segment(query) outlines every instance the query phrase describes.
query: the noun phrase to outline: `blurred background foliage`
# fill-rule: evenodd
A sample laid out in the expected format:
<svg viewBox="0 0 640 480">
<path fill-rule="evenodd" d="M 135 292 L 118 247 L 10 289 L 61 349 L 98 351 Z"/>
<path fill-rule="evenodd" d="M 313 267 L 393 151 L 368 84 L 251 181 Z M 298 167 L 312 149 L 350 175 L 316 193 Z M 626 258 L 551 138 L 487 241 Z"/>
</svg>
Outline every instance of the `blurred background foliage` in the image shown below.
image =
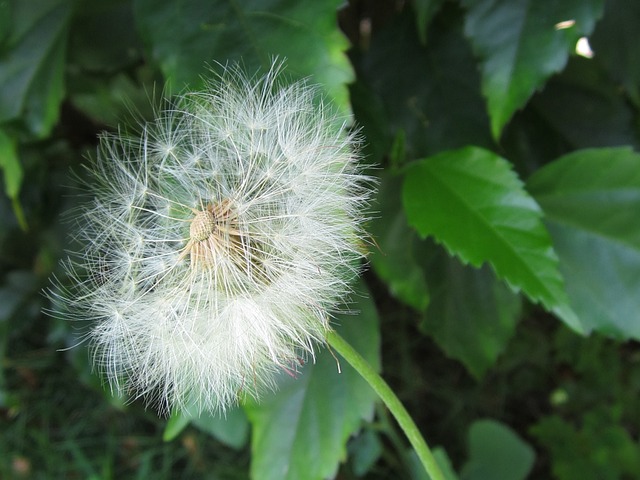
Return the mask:
<svg viewBox="0 0 640 480">
<path fill-rule="evenodd" d="M 365 158 L 381 181 L 370 229 L 379 247 L 372 252 L 370 269 L 353 300 L 359 315 L 338 318 L 341 331 L 385 376 L 412 413 L 450 479 L 640 479 L 640 173 L 639 136 L 640 82 L 640 4 L 618 0 L 499 0 L 329 1 L 263 0 L 228 2 L 217 0 L 0 0 L 0 165 L 4 193 L 0 197 L 0 478 L 167 478 L 340 479 L 426 478 L 391 418 L 352 371 L 338 377 L 332 355 L 325 351 L 295 379 L 284 378 L 279 392 L 259 403 L 230 411 L 228 416 L 175 414 L 167 421 L 137 402 L 112 397 L 92 370 L 83 336 L 88 326 L 46 317 L 47 301 L 42 294 L 73 234 L 73 206 L 81 199 L 71 171 L 80 176 L 97 145 L 97 133 L 149 116 L 159 96 L 201 87 L 204 76 L 226 64 L 238 62 L 249 72 L 266 69 L 273 58 L 286 58 L 288 76 L 311 78 L 346 116 L 352 113 L 365 138 Z"/>
</svg>

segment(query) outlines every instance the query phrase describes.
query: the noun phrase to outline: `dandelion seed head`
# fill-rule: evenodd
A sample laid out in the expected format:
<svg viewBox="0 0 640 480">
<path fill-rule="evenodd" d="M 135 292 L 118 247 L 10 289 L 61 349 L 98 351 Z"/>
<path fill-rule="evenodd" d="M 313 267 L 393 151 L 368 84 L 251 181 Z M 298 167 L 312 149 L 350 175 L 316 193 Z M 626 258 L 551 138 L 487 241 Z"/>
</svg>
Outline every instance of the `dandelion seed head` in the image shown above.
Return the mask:
<svg viewBox="0 0 640 480">
<path fill-rule="evenodd" d="M 157 113 L 155 120 L 143 126 L 138 136 L 124 132 L 102 135 L 89 186 L 94 196 L 81 212 L 76 236 L 84 246 L 64 264 L 72 286 L 55 285 L 50 294 L 62 305 L 58 315 L 91 322 L 90 338 L 94 363 L 103 371 L 113 391 L 147 399 L 165 413 L 175 408 L 223 410 L 244 395 L 256 396 L 273 386 L 276 372 L 295 370 L 300 358 L 314 357 L 315 344 L 324 341 L 333 311 L 349 296 L 351 280 L 359 273 L 365 236 L 362 227 L 372 185 L 359 166 L 358 138 L 318 95 L 318 89 L 303 82 L 286 83 L 277 65 L 261 78 L 249 78 L 233 67 L 208 83 L 204 91 L 184 94 Z"/>
</svg>

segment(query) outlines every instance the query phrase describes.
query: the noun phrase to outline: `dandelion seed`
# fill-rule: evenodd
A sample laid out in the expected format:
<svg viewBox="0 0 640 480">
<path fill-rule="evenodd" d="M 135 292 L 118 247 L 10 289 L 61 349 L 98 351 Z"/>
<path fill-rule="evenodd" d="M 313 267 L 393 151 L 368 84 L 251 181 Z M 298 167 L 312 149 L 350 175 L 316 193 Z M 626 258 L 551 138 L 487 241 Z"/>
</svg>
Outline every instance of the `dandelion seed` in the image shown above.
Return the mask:
<svg viewBox="0 0 640 480">
<path fill-rule="evenodd" d="M 314 355 L 314 344 L 323 341 L 330 327 L 330 314 L 349 292 L 349 284 L 359 272 L 363 240 L 363 210 L 369 199 L 369 182 L 358 166 L 357 138 L 349 132 L 346 123 L 318 98 L 317 89 L 304 83 L 283 84 L 277 65 L 262 79 L 249 79 L 236 69 L 228 69 L 202 92 L 183 94 L 142 129 L 139 139 L 122 133 L 102 136 L 90 187 L 96 197 L 82 212 L 78 236 L 87 247 L 65 263 L 73 285 L 66 289 L 59 286 L 50 293 L 65 307 L 60 316 L 93 321 L 90 335 L 94 361 L 104 372 L 114 390 L 155 403 L 163 412 L 196 404 L 200 409 L 223 410 L 244 394 L 258 396 L 262 389 L 272 387 L 275 372 L 295 372 L 300 356 Z"/>
</svg>

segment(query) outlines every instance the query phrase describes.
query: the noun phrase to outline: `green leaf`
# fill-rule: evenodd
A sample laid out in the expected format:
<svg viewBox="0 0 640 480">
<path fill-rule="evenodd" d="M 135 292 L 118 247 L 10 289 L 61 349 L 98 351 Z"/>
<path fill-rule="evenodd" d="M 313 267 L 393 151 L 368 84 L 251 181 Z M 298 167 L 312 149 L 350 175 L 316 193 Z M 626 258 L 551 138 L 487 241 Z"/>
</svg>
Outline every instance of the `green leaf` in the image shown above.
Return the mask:
<svg viewBox="0 0 640 480">
<path fill-rule="evenodd" d="M 357 431 L 362 420 L 371 418 L 376 397 L 372 389 L 348 364 L 341 363 L 342 373 L 338 373 L 335 356 L 325 349 L 317 354 L 316 363 L 305 365 L 295 379 L 284 375 L 277 393 L 262 398 L 259 404 L 247 404 L 245 408 L 253 428 L 251 476 L 254 480 L 318 480 L 334 477 L 339 464 L 346 458 L 346 440 Z M 350 308 L 361 312 L 358 316 L 339 315 L 336 322 L 337 331 L 348 341 L 374 366 L 379 368 L 379 338 L 376 309 L 371 299 L 367 298 L 363 288 L 356 292 L 358 303 Z"/>
<path fill-rule="evenodd" d="M 13 2 L 11 14 L 11 30 L 4 49 L 6 53 L 0 57 L 0 123 L 21 118 L 32 133 L 41 137 L 48 135 L 59 116 L 59 107 L 64 95 L 64 67 L 68 25 L 71 14 L 71 2 L 67 0 L 34 0 L 29 2 L 21 1 Z"/>
<path fill-rule="evenodd" d="M 366 85 L 362 81 L 357 81 L 350 86 L 350 94 L 353 111 L 362 134 L 366 141 L 363 146 L 363 156 L 368 160 L 379 165 L 383 160 L 391 143 L 391 138 L 387 138 L 387 127 L 388 121 L 384 112 L 384 106 L 380 98 Z"/>
<path fill-rule="evenodd" d="M 543 92 L 535 96 L 531 103 L 538 116 L 542 117 L 546 122 L 572 150 L 584 148 L 626 145 L 640 146 L 635 119 L 635 112 L 620 94 L 619 87 L 613 83 L 594 61 L 579 57 L 571 59 L 565 70 L 547 84 Z M 548 144 L 554 133 L 549 133 L 540 141 Z"/>
<path fill-rule="evenodd" d="M 239 407 L 232 408 L 223 413 L 198 412 L 196 405 L 186 411 L 174 411 L 167 422 L 163 435 L 163 442 L 172 441 L 190 424 L 203 431 L 211 435 L 218 440 L 223 443 L 234 448 L 242 448 L 246 443 L 249 431 L 249 424 L 243 410 Z"/>
<path fill-rule="evenodd" d="M 579 428 L 557 415 L 545 416 L 530 430 L 537 440 L 550 453 L 552 474 L 559 480 L 574 480 L 627 479 L 638 478 L 640 474 L 640 444 L 628 431 L 628 425 L 621 424 L 614 412 L 619 410 L 620 405 L 612 406 L 603 405 L 582 413 Z"/>
<path fill-rule="evenodd" d="M 465 31 L 482 63 L 482 91 L 487 99 L 493 137 L 498 139 L 505 125 L 516 111 L 523 106 L 535 91 L 540 88 L 551 75 L 563 69 L 579 37 L 590 34 L 603 9 L 603 0 L 564 0 L 557 2 L 542 2 L 535 0 L 463 0 L 463 4 L 468 10 L 465 25 Z M 557 23 L 575 21 L 569 28 L 556 28 Z"/>
<path fill-rule="evenodd" d="M 79 68 L 96 73 L 111 73 L 142 62 L 143 58 L 141 40 L 136 33 L 131 0 L 119 0 L 106 2 L 79 2 L 73 21 L 69 45 L 69 62 L 74 66 L 74 71 Z"/>
<path fill-rule="evenodd" d="M 205 73 L 207 64 L 239 61 L 251 73 L 258 67 L 268 68 L 273 57 L 287 58 L 287 72 L 296 76 L 311 76 L 314 82 L 321 84 L 329 96 L 344 113 L 350 112 L 347 84 L 353 81 L 354 75 L 345 53 L 349 45 L 337 25 L 337 8 L 343 3 L 339 0 L 328 2 L 299 2 L 295 0 L 270 0 L 259 2 L 230 2 L 219 0 L 182 0 L 159 3 L 153 0 L 135 0 L 134 5 L 137 22 L 153 58 L 158 62 L 166 78 L 180 89 L 185 83 L 194 87 L 201 84 L 200 76 Z"/>
<path fill-rule="evenodd" d="M 416 24 L 421 43 L 425 44 L 427 40 L 427 31 L 429 24 L 433 18 L 441 8 L 445 0 L 414 0 L 414 7 L 416 11 Z"/>
<path fill-rule="evenodd" d="M 4 186 L 7 196 L 12 199 L 16 199 L 18 197 L 23 178 L 23 170 L 19 160 L 16 145 L 12 138 L 0 128 L 0 169 L 2 169 L 4 176 Z"/>
<path fill-rule="evenodd" d="M 249 433 L 249 425 L 248 420 L 242 408 L 238 407 L 229 409 L 223 414 L 204 413 L 193 418 L 191 423 L 199 429 L 210 434 L 215 438 L 226 445 L 238 449 L 242 448 L 246 444 Z"/>
<path fill-rule="evenodd" d="M 361 477 L 368 473 L 378 460 L 382 454 L 384 449 L 383 445 L 377 433 L 372 428 L 365 428 L 361 433 L 349 442 L 349 454 L 353 471 L 356 476 Z"/>
<path fill-rule="evenodd" d="M 462 26 L 457 22 L 435 20 L 430 26 L 426 46 L 420 45 L 413 12 L 408 8 L 405 13 L 390 18 L 387 24 L 373 35 L 370 47 L 365 51 L 353 56 L 359 79 L 374 95 L 373 101 L 381 102 L 385 113 L 386 129 L 382 131 L 376 130 L 374 141 L 379 142 L 382 135 L 386 136 L 386 144 L 390 145 L 400 130 L 406 135 L 406 158 L 413 159 L 436 153 L 444 149 L 458 148 L 470 144 L 491 147 L 493 143 L 489 128 L 489 121 L 480 91 L 480 81 L 469 44 L 462 34 Z"/>
<path fill-rule="evenodd" d="M 409 223 L 424 237 L 431 235 L 454 255 L 476 267 L 487 261 L 499 276 L 515 289 L 521 289 L 533 302 L 541 302 L 544 307 L 555 313 L 572 328 L 581 331 L 582 327 L 570 307 L 549 235 L 542 222 L 542 212 L 533 198 L 529 196 L 508 162 L 491 152 L 473 147 L 447 152 L 416 162 L 406 170 L 403 192 L 403 202 Z"/>
<path fill-rule="evenodd" d="M 524 480 L 531 470 L 535 457 L 535 453 L 532 447 L 521 439 L 511 428 L 499 422 L 492 420 L 478 420 L 471 425 L 468 436 L 469 446 L 469 460 L 462 470 L 461 480 L 486 480 L 490 479 L 511 480 Z"/>
<path fill-rule="evenodd" d="M 130 75 L 125 73 L 119 73 L 108 77 L 90 74 L 75 77 L 70 83 L 70 93 L 69 102 L 76 108 L 98 125 L 114 126 L 124 119 L 130 118 L 132 110 L 141 118 L 152 118 L 154 113 L 149 102 L 149 92 L 139 83 L 132 79 Z"/>
<path fill-rule="evenodd" d="M 163 441 L 168 442 L 173 440 L 180 435 L 180 434 L 189 424 L 191 419 L 187 413 L 180 411 L 174 411 L 171 415 L 166 424 L 163 434 Z"/>
<path fill-rule="evenodd" d="M 528 181 L 528 187 L 545 212 L 545 219 L 560 259 L 560 267 L 566 281 L 566 287 L 574 309 L 587 329 L 592 329 L 626 338 L 640 339 L 640 227 L 638 213 L 640 209 L 640 155 L 627 148 L 609 148 L 579 151 L 565 156 L 539 170 Z"/>
<path fill-rule="evenodd" d="M 387 285 L 392 295 L 407 304 L 420 311 L 424 311 L 429 303 L 429 292 L 423 269 L 417 261 L 414 252 L 414 244 L 417 240 L 415 233 L 408 225 L 401 205 L 401 177 L 395 177 L 388 175 L 383 175 L 380 181 L 378 193 L 378 200 L 374 206 L 376 213 L 376 218 L 372 221 L 369 229 L 375 240 L 378 248 L 374 248 L 369 259 L 375 272 Z"/>
<path fill-rule="evenodd" d="M 437 447 L 433 450 L 434 456 L 446 480 L 457 480 L 459 478 L 454 469 L 451 461 L 449 457 L 444 449 L 440 447 Z"/>
<path fill-rule="evenodd" d="M 421 326 L 422 330 L 429 334 L 449 356 L 461 361 L 472 375 L 478 379 L 492 366 L 503 351 L 515 331 L 521 308 L 520 299 L 506 286 L 497 280 L 491 270 L 485 266 L 479 270 L 465 267 L 451 257 L 441 254 L 434 259 L 425 269 L 428 273 L 429 286 L 432 293 L 431 302 Z"/>
<path fill-rule="evenodd" d="M 608 0 L 605 5 L 605 12 L 602 19 L 597 25 L 594 33 L 589 40 L 595 54 L 594 60 L 603 65 L 612 76 L 623 85 L 627 93 L 634 103 L 636 107 L 640 107 L 640 61 L 640 46 L 637 40 L 637 34 L 640 29 L 640 3 L 621 0 Z"/>
<path fill-rule="evenodd" d="M 417 455 L 414 450 L 408 450 L 404 453 L 406 454 L 410 478 L 412 480 L 432 480 L 432 477 L 425 471 L 424 466 Z M 433 448 L 433 455 L 444 477 L 444 480 L 459 480 L 459 478 L 454 470 L 450 459 L 445 450 L 440 447 Z"/>
<path fill-rule="evenodd" d="M 2 1 L 0 4 L 0 49 L 4 49 L 4 43 L 8 39 L 11 28 L 10 29 L 11 21 L 11 10 L 12 4 L 8 1 Z"/>
<path fill-rule="evenodd" d="M 0 170 L 2 170 L 4 178 L 4 188 L 7 195 L 12 201 L 13 211 L 23 231 L 27 231 L 27 225 L 19 199 L 19 195 L 23 179 L 23 169 L 19 160 L 17 149 L 14 140 L 4 131 L 0 128 Z"/>
</svg>

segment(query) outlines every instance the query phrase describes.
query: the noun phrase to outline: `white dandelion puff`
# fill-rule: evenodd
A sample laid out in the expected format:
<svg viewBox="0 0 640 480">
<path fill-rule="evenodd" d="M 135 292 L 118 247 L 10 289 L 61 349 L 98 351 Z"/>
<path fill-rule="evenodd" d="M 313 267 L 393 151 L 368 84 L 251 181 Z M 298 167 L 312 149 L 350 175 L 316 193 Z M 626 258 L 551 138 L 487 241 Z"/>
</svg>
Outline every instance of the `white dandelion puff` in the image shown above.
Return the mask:
<svg viewBox="0 0 640 480">
<path fill-rule="evenodd" d="M 277 66 L 262 78 L 249 79 L 237 69 L 228 69 L 201 92 L 183 94 L 142 129 L 138 138 L 121 132 L 102 136 L 89 186 L 95 198 L 81 211 L 78 236 L 86 247 L 65 263 L 72 287 L 55 287 L 52 294 L 64 305 L 64 316 L 93 321 L 90 336 L 94 362 L 104 371 L 114 391 L 150 400 L 164 412 L 196 404 L 200 409 L 223 410 L 244 393 L 257 396 L 263 387 L 272 387 L 275 372 L 294 370 L 300 356 L 313 355 L 315 343 L 323 341 L 330 328 L 330 314 L 349 292 L 349 284 L 359 272 L 364 243 L 363 212 L 370 196 L 370 183 L 359 167 L 358 142 L 345 121 L 320 99 L 316 88 L 303 82 L 283 83 Z"/>
</svg>

